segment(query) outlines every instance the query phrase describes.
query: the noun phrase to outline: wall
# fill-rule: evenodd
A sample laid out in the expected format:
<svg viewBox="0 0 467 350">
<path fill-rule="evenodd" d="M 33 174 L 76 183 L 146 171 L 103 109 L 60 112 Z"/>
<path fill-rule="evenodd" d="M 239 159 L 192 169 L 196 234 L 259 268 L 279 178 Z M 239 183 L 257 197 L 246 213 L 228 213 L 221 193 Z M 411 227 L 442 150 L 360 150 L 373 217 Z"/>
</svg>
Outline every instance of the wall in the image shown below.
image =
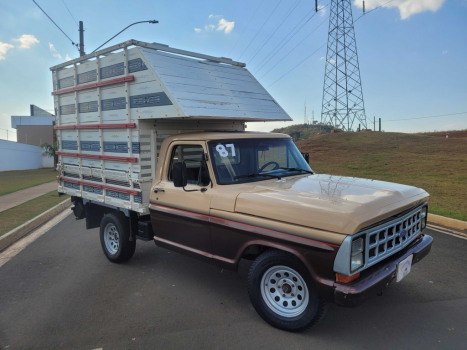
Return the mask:
<svg viewBox="0 0 467 350">
<path fill-rule="evenodd" d="M 55 120 L 55 117 L 51 116 L 47 117 L 31 116 L 11 116 L 11 128 L 15 128 L 20 125 L 38 125 L 47 126 L 45 125 L 51 126 Z"/>
<path fill-rule="evenodd" d="M 53 134 L 54 130 L 52 125 L 48 126 L 40 125 L 17 125 L 17 142 L 26 144 L 31 145 L 39 146 L 43 143 L 53 144 Z"/>
<path fill-rule="evenodd" d="M 43 150 L 41 150 L 39 146 L 35 146 L 4 140 L 0 140 L 0 171 L 13 170 L 17 170 L 36 169 L 46 167 L 53 167 L 53 157 L 42 157 Z"/>
</svg>

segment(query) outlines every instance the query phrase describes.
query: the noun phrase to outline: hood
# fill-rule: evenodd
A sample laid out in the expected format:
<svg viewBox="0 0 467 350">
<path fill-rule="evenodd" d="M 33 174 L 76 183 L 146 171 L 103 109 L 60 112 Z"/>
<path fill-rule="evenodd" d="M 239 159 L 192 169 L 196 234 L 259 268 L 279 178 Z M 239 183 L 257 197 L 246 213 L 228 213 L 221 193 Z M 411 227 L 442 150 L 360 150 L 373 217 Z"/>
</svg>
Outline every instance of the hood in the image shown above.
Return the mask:
<svg viewBox="0 0 467 350">
<path fill-rule="evenodd" d="M 427 200 L 428 194 L 422 189 L 410 186 L 374 180 L 320 174 L 314 175 L 284 178 L 280 180 L 263 182 L 246 191 L 240 193 L 237 197 L 235 207 L 235 212 L 246 214 L 323 230 L 347 234 L 353 234 L 365 227 L 387 218 L 422 202 Z"/>
</svg>

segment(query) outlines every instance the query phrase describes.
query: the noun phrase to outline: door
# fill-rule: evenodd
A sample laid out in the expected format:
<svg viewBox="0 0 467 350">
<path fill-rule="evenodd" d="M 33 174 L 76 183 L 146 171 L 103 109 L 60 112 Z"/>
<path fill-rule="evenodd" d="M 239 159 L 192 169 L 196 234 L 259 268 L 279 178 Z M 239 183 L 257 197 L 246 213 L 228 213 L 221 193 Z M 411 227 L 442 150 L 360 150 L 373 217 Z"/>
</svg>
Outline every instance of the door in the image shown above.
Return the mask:
<svg viewBox="0 0 467 350">
<path fill-rule="evenodd" d="M 193 142 L 173 142 L 168 149 L 171 158 L 166 160 L 163 168 L 161 182 L 152 189 L 157 193 L 151 196 L 152 202 L 150 207 L 152 224 L 154 229 L 155 239 L 158 244 L 170 249 L 181 250 L 185 253 L 211 257 L 212 249 L 208 218 L 211 198 L 213 190 L 209 181 L 209 171 L 202 162 L 206 153 L 205 142 Z M 188 185 L 184 189 L 180 187 L 174 187 L 171 174 L 173 163 L 186 161 Z"/>
</svg>

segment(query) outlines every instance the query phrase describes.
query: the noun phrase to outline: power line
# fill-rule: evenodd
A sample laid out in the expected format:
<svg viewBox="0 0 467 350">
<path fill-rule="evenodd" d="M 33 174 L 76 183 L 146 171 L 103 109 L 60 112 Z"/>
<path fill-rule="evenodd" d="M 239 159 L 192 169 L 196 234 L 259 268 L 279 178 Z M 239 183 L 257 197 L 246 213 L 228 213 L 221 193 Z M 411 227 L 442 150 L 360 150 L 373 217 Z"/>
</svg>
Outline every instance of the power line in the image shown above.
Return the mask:
<svg viewBox="0 0 467 350">
<path fill-rule="evenodd" d="M 292 13 L 302 0 L 298 0 L 290 11 L 287 15 L 277 27 L 274 31 L 254 55 L 247 63 L 248 64 L 254 59 L 261 50 L 267 43 L 281 26 L 290 15 Z"/>
<path fill-rule="evenodd" d="M 316 12 L 302 24 L 298 30 L 290 37 L 287 40 L 287 38 L 300 24 L 310 13 L 314 11 L 315 10 L 310 10 L 297 24 L 286 36 L 264 59 L 260 62 L 256 68 L 255 73 L 255 74 L 259 72 L 280 50 L 302 29 L 304 25 L 310 21 L 316 14 Z M 273 54 L 269 57 L 276 49 L 276 48 L 280 46 L 280 48 Z M 329 5 L 328 3 L 327 5 L 317 11 L 319 11 L 325 7 Z M 285 41 L 285 42 L 281 47 L 280 45 Z M 263 63 L 267 58 L 267 60 L 263 65 Z M 256 69 L 258 66 L 260 68 Z"/>
<path fill-rule="evenodd" d="M 371 10 L 365 13 L 364 13 L 357 18 L 354 22 L 355 23 L 357 21 L 366 14 L 368 14 L 373 11 L 381 7 L 385 6 L 385 5 L 394 1 L 396 0 L 391 0 L 383 4 L 378 6 Z"/>
<path fill-rule="evenodd" d="M 243 35 L 245 31 L 248 27 L 254 17 L 261 5 L 264 1 L 265 0 L 262 0 L 259 5 L 256 9 L 254 13 L 250 19 L 247 25 L 242 32 L 240 36 L 237 40 L 234 45 L 231 49 L 228 55 L 230 56 L 231 53 L 239 41 L 240 39 Z"/>
<path fill-rule="evenodd" d="M 268 88 L 275 84 L 276 82 L 280 80 L 304 62 L 313 55 L 320 49 L 328 43 L 325 43 L 321 46 L 311 54 L 308 56 L 303 60 L 296 65 L 286 73 L 267 87 Z M 387 2 L 368 12 L 367 13 L 367 14 L 393 1 L 395 0 L 391 0 Z M 363 15 L 357 18 L 357 19 L 361 18 Z M 355 21 L 354 22 L 355 24 Z"/>
<path fill-rule="evenodd" d="M 6 131 L 6 135 L 7 135 L 5 140 L 9 141 L 9 133 L 13 133 L 16 134 L 16 132 L 14 131 L 10 131 L 12 130 L 0 128 L 0 130 L 2 130 Z"/>
<path fill-rule="evenodd" d="M 312 31 L 301 41 L 291 50 L 281 59 L 264 74 L 259 78 L 258 79 L 260 80 L 266 75 L 273 69 L 281 62 L 293 52 L 297 47 L 317 30 L 320 26 L 326 22 L 327 18 L 326 18 Z"/>
<path fill-rule="evenodd" d="M 4 130 L 9 132 L 12 133 L 16 133 L 16 131 L 12 131 L 8 129 L 6 129 L 0 128 L 0 130 Z"/>
<path fill-rule="evenodd" d="M 277 4 L 273 10 L 267 18 L 261 27 L 257 32 L 253 38 L 245 49 L 237 60 L 237 61 L 240 60 L 240 59 L 249 47 L 251 44 L 255 39 L 264 26 L 268 21 L 269 19 L 283 0 L 280 0 Z"/>
<path fill-rule="evenodd" d="M 65 0 L 62 0 L 63 3 L 68 11 L 70 15 L 73 19 L 78 27 L 79 27 L 79 26 L 76 20 L 72 14 L 68 7 L 64 1 Z"/>
<path fill-rule="evenodd" d="M 283 47 L 292 37 L 296 35 L 301 28 L 314 16 L 314 14 L 305 22 L 302 25 L 289 39 L 286 43 L 279 48 L 274 55 L 269 58 L 263 65 L 263 63 L 287 38 L 300 24 L 313 10 L 311 10 L 306 14 L 288 34 L 284 37 L 274 49 L 270 51 L 270 53 L 266 55 L 266 56 L 255 68 L 255 73 L 259 72 L 272 58 Z"/>
<path fill-rule="evenodd" d="M 66 33 L 58 26 L 44 10 L 39 6 L 35 0 L 32 0 L 41 10 L 52 22 L 67 38 L 71 41 L 72 45 L 77 47 L 78 45 L 74 43 Z"/>
<path fill-rule="evenodd" d="M 300 65 L 317 52 L 328 43 L 325 43 L 322 45 L 316 50 L 311 54 L 304 59 L 299 63 L 282 76 L 267 87 L 268 88 L 275 84 L 277 81 L 281 80 L 284 76 L 288 74 Z"/>
<path fill-rule="evenodd" d="M 460 113 L 456 113 L 440 115 L 422 117 L 410 118 L 402 119 L 384 120 L 384 122 L 404 121 L 407 120 L 423 119 L 430 118 L 442 117 L 456 115 L 467 114 L 467 112 L 458 112 Z"/>
</svg>

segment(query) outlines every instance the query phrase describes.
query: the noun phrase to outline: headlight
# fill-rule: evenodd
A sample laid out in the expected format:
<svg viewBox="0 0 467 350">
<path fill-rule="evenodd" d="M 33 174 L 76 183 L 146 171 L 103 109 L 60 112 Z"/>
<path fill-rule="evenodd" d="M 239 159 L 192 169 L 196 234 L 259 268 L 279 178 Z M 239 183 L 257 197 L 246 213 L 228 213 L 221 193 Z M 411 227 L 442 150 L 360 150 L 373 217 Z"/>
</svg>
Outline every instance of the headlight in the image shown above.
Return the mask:
<svg viewBox="0 0 467 350">
<path fill-rule="evenodd" d="M 351 271 L 354 271 L 360 267 L 363 266 L 364 262 L 363 256 L 364 246 L 364 240 L 362 237 L 352 241 L 351 254 Z"/>
<path fill-rule="evenodd" d="M 354 271 L 363 265 L 363 253 L 360 253 L 356 255 L 351 257 L 351 271 Z"/>
<path fill-rule="evenodd" d="M 422 208 L 421 213 L 421 227 L 422 231 L 426 226 L 427 220 L 427 208 L 426 206 Z"/>
</svg>

